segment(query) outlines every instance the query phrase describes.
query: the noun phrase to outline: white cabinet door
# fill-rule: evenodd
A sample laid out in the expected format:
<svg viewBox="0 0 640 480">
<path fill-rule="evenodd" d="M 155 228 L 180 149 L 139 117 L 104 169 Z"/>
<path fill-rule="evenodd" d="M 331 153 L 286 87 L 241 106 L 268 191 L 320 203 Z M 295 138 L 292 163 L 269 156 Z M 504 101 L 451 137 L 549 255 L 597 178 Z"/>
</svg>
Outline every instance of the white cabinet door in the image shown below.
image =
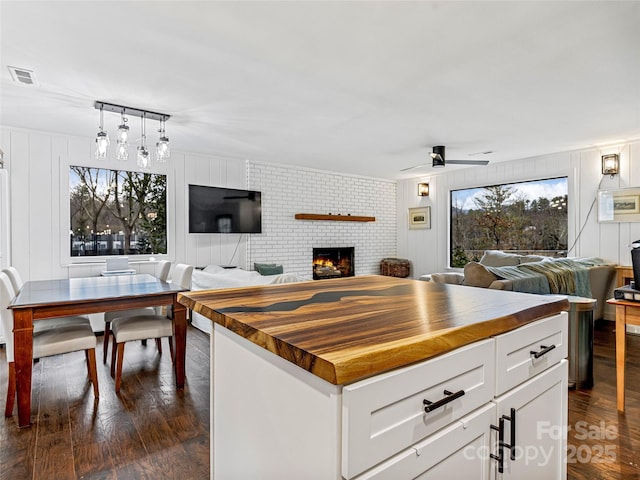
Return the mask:
<svg viewBox="0 0 640 480">
<path fill-rule="evenodd" d="M 490 403 L 430 436 L 425 440 L 402 452 L 358 477 L 357 480 L 441 480 L 463 479 L 488 480 L 495 461 L 488 456 L 495 451 L 495 432 L 492 433 L 489 426 L 496 417 L 496 404 Z"/>
<path fill-rule="evenodd" d="M 511 420 L 504 420 L 504 443 L 511 444 L 512 426 L 515 426 L 515 445 L 512 449 L 504 448 L 503 473 L 497 472 L 497 479 L 531 480 L 550 479 L 566 479 L 567 382 L 568 368 L 566 359 L 561 362 L 496 399 L 498 420 L 503 416 L 512 417 L 512 408 L 515 413 L 515 423 Z"/>
</svg>

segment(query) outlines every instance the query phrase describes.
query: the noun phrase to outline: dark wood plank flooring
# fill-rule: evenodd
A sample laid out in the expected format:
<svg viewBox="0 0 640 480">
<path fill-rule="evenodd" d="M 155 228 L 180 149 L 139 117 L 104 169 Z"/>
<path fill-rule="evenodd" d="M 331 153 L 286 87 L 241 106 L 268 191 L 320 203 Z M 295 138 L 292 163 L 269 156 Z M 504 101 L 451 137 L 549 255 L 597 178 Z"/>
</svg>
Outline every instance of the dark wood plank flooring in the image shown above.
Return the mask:
<svg viewBox="0 0 640 480">
<path fill-rule="evenodd" d="M 108 367 L 99 362 L 100 401 L 94 404 L 90 385 L 86 379 L 86 366 L 82 352 L 43 359 L 34 366 L 32 428 L 20 430 L 16 425 L 16 415 L 0 422 L 0 479 L 182 479 L 209 479 L 209 336 L 191 327 L 188 332 L 187 383 L 184 391 L 175 391 L 168 352 L 159 357 L 152 341 L 145 347 L 136 341 L 127 345 L 121 395 L 115 395 Z M 640 477 L 640 336 L 628 335 L 627 384 L 627 412 L 619 415 L 616 409 L 615 364 L 615 335 L 612 322 L 603 321 L 596 324 L 594 344 L 594 389 L 569 391 L 568 479 L 630 480 Z M 6 361 L 4 349 L 0 349 L 0 405 L 4 405 L 6 393 Z M 97 357 L 103 357 L 100 336 Z"/>
<path fill-rule="evenodd" d="M 595 323 L 594 340 L 594 385 L 593 389 L 569 391 L 569 429 L 567 434 L 568 444 L 568 479 L 628 480 L 640 479 L 640 335 L 627 335 L 627 359 L 626 364 L 625 413 L 618 413 L 616 399 L 615 322 L 599 321 Z"/>
<path fill-rule="evenodd" d="M 17 406 L 12 417 L 0 420 L 0 480 L 27 479 L 209 479 L 209 377 L 209 337 L 195 328 L 189 328 L 187 338 L 187 378 L 184 390 L 176 391 L 167 341 L 163 339 L 163 354 L 159 356 L 154 342 L 150 341 L 146 347 L 139 342 L 129 342 L 126 347 L 120 396 L 114 393 L 114 382 L 109 373 L 109 366 L 102 363 L 102 336 L 98 337 L 97 351 L 100 398 L 95 404 L 91 386 L 87 379 L 84 352 L 45 358 L 34 365 L 32 407 L 32 428 L 22 429 L 17 428 Z M 4 348 L 0 350 L 0 404 L 4 410 L 6 395 L 6 354 Z"/>
</svg>

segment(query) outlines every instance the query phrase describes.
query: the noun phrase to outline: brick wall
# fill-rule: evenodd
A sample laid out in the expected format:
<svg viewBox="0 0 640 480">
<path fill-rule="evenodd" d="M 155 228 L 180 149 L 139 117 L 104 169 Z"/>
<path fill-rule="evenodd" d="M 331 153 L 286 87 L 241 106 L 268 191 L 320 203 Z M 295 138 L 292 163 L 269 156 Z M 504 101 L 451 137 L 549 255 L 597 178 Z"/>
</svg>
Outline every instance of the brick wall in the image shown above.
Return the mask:
<svg viewBox="0 0 640 480">
<path fill-rule="evenodd" d="M 298 169 L 286 166 L 248 162 L 249 189 L 262 191 L 263 234 L 249 236 L 248 267 L 252 268 L 254 262 L 265 262 L 283 264 L 285 272 L 295 273 L 306 278 L 311 278 L 312 247 L 355 247 L 355 275 L 378 274 L 381 258 L 396 256 L 396 182 L 387 180 L 345 175 L 309 169 Z M 295 213 L 359 215 L 376 217 L 375 222 L 347 222 L 294 220 Z"/>
</svg>

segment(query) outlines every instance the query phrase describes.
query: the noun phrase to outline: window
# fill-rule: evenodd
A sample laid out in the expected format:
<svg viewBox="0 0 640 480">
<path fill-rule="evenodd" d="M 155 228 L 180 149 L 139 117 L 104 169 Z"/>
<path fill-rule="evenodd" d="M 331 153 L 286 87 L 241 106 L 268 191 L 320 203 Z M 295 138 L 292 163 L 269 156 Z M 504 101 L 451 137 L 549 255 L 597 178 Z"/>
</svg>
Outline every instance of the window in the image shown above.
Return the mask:
<svg viewBox="0 0 640 480">
<path fill-rule="evenodd" d="M 567 213 L 568 189 L 567 177 L 548 179 L 450 191 L 450 267 L 462 267 L 470 261 L 478 261 L 486 250 L 501 250 L 524 254 L 534 254 L 557 257 L 565 257 L 567 253 L 568 218 Z"/>
<path fill-rule="evenodd" d="M 86 167 L 82 166 L 70 166 L 69 186 L 70 210 L 70 257 L 120 255 L 167 254 L 167 219 L 166 208 L 167 180 L 165 175 Z"/>
</svg>

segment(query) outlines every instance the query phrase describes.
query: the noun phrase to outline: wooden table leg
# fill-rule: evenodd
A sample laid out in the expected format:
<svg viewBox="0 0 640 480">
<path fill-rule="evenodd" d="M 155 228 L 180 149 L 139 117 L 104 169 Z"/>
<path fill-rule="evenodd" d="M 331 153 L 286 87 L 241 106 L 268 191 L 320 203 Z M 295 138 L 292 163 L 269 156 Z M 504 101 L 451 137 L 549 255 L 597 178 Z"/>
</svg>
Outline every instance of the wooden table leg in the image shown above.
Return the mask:
<svg viewBox="0 0 640 480">
<path fill-rule="evenodd" d="M 617 390 L 617 410 L 624 413 L 625 405 L 625 394 L 624 390 L 625 382 L 625 367 L 626 333 L 626 306 L 622 305 L 616 305 L 616 368 Z"/>
<path fill-rule="evenodd" d="M 14 354 L 16 377 L 16 389 L 18 409 L 18 425 L 22 428 L 30 426 L 31 404 L 32 371 L 33 357 L 33 313 L 31 309 L 14 309 Z"/>
<path fill-rule="evenodd" d="M 174 350 L 174 368 L 177 388 L 183 388 L 185 380 L 186 339 L 187 329 L 186 307 L 185 306 L 177 302 L 177 295 L 174 295 L 173 302 L 173 328 Z"/>
</svg>

